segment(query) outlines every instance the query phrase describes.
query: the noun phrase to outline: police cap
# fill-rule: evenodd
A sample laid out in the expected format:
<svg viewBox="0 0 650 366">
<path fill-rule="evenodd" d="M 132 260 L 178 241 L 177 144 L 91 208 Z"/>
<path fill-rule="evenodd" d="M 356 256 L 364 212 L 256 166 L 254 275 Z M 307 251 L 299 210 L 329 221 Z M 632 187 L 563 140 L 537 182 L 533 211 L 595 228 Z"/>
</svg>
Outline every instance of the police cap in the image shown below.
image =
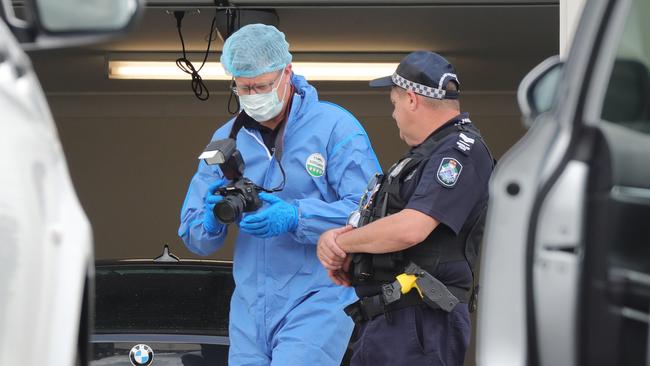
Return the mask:
<svg viewBox="0 0 650 366">
<path fill-rule="evenodd" d="M 454 67 L 443 57 L 433 52 L 427 51 L 415 51 L 404 57 L 401 61 L 393 75 L 384 77 L 370 81 L 370 87 L 382 87 L 397 86 L 424 96 L 437 99 L 457 99 L 459 95 L 460 85 Z M 452 80 L 456 85 L 458 90 L 454 90 L 446 91 L 446 85 Z"/>
</svg>

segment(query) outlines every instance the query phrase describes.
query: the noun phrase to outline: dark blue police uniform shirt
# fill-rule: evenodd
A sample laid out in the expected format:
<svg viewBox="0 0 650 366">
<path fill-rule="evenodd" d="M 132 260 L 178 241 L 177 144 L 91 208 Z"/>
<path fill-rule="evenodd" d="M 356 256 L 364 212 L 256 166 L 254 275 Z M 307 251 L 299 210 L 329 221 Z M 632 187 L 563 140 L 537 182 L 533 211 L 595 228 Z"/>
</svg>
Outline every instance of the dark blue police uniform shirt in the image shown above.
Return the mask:
<svg viewBox="0 0 650 366">
<path fill-rule="evenodd" d="M 444 137 L 428 161 L 419 167 L 411 177 L 407 176 L 404 181 L 400 193 L 408 202 L 405 208 L 419 211 L 437 220 L 441 224 L 434 230 L 450 230 L 457 235 L 468 220 L 474 220 L 480 213 L 480 209 L 486 204 L 488 197 L 488 182 L 493 169 L 493 160 L 486 147 L 474 133 L 457 131 Z M 448 285 L 470 288 L 472 283 L 471 271 L 466 261 L 440 263 L 435 277 Z M 446 128 L 455 128 L 453 124 L 470 125 L 468 113 L 462 113 L 439 128 L 434 134 Z"/>
</svg>

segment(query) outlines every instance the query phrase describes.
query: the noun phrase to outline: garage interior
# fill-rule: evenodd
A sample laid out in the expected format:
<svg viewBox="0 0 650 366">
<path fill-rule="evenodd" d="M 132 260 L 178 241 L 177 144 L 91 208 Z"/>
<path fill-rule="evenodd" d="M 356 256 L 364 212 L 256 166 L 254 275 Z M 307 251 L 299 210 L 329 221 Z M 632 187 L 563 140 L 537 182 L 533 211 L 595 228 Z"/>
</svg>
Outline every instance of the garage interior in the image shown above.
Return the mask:
<svg viewBox="0 0 650 366">
<path fill-rule="evenodd" d="M 229 81 L 205 81 L 211 97 L 205 102 L 196 99 L 190 87 L 190 80 L 115 80 L 107 78 L 107 59 L 119 55 L 137 54 L 142 57 L 172 54 L 171 61 L 182 54 L 175 19 L 169 11 L 186 10 L 182 29 L 187 49 L 195 56 L 197 68 L 206 48 L 210 25 L 215 9 L 211 1 L 185 2 L 178 0 L 149 2 L 138 25 L 124 37 L 104 44 L 65 50 L 31 52 L 31 57 L 52 109 L 80 200 L 93 225 L 96 259 L 152 258 L 158 255 L 166 242 L 180 258 L 201 258 L 187 251 L 177 235 L 180 209 L 190 180 L 198 163 L 197 157 L 208 142 L 214 130 L 228 119 Z M 346 6 L 304 1 L 300 2 L 284 1 L 284 5 L 266 8 L 276 10 L 279 18 L 278 28 L 285 33 L 295 60 L 349 61 L 361 59 L 398 62 L 408 52 L 423 49 L 438 52 L 455 65 L 461 84 L 461 107 L 480 129 L 497 159 L 525 133 L 515 98 L 518 84 L 528 71 L 544 59 L 558 53 L 559 25 L 559 0 L 515 1 L 429 1 L 404 2 L 348 2 Z M 313 82 L 321 99 L 337 103 L 352 112 L 366 129 L 383 168 L 387 168 L 408 148 L 399 139 L 387 91 L 370 90 L 366 82 Z M 207 259 L 232 259 L 232 239 Z M 209 61 L 218 61 L 223 41 L 217 38 L 212 44 Z"/>
</svg>

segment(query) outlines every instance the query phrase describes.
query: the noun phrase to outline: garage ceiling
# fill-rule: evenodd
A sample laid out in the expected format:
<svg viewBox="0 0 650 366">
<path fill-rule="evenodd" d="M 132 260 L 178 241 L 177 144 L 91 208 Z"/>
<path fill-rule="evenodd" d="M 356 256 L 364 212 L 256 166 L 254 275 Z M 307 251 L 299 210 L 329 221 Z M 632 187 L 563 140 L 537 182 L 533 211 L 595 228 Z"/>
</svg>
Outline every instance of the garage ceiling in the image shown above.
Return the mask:
<svg viewBox="0 0 650 366">
<path fill-rule="evenodd" d="M 324 6 L 322 1 L 313 1 L 314 6 L 296 6 L 294 1 L 256 1 L 256 3 L 278 4 L 279 27 L 287 36 L 295 60 L 308 59 L 349 60 L 356 58 L 398 61 L 404 54 L 413 50 L 428 49 L 442 54 L 456 65 L 465 92 L 513 91 L 526 72 L 537 63 L 547 57 L 558 53 L 559 31 L 559 7 L 557 1 L 490 1 L 452 2 L 428 1 L 429 5 L 416 5 L 424 1 L 410 1 L 411 6 L 398 6 L 399 2 L 371 2 L 375 5 L 355 6 Z M 47 94 L 87 93 L 154 92 L 183 92 L 188 90 L 188 83 L 181 81 L 134 81 L 108 80 L 106 76 L 106 57 L 110 54 L 127 52 L 150 53 L 169 52 L 180 54 L 180 46 L 174 17 L 168 13 L 180 5 L 188 11 L 183 22 L 183 33 L 188 51 L 204 52 L 214 10 L 203 5 L 206 1 L 185 2 L 160 0 L 149 3 L 139 24 L 131 33 L 116 41 L 86 48 L 32 53 L 34 64 Z M 318 85 L 322 90 L 366 90 L 366 83 L 323 83 Z M 217 59 L 223 42 L 218 38 L 214 43 L 212 60 Z M 225 90 L 226 83 L 215 81 L 208 85 L 214 90 Z"/>
</svg>

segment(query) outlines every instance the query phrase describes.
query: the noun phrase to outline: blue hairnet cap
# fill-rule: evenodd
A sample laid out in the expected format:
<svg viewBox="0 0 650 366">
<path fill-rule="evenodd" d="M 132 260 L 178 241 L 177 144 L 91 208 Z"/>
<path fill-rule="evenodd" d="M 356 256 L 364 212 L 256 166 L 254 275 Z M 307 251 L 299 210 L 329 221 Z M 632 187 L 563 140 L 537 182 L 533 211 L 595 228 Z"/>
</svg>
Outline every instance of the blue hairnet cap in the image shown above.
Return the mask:
<svg viewBox="0 0 650 366">
<path fill-rule="evenodd" d="M 282 69 L 291 62 L 292 56 L 289 52 L 289 45 L 283 33 L 273 26 L 261 24 L 251 24 L 243 27 L 231 35 L 225 42 L 220 60 L 226 72 L 235 77 L 254 77 L 266 73 Z"/>
</svg>

